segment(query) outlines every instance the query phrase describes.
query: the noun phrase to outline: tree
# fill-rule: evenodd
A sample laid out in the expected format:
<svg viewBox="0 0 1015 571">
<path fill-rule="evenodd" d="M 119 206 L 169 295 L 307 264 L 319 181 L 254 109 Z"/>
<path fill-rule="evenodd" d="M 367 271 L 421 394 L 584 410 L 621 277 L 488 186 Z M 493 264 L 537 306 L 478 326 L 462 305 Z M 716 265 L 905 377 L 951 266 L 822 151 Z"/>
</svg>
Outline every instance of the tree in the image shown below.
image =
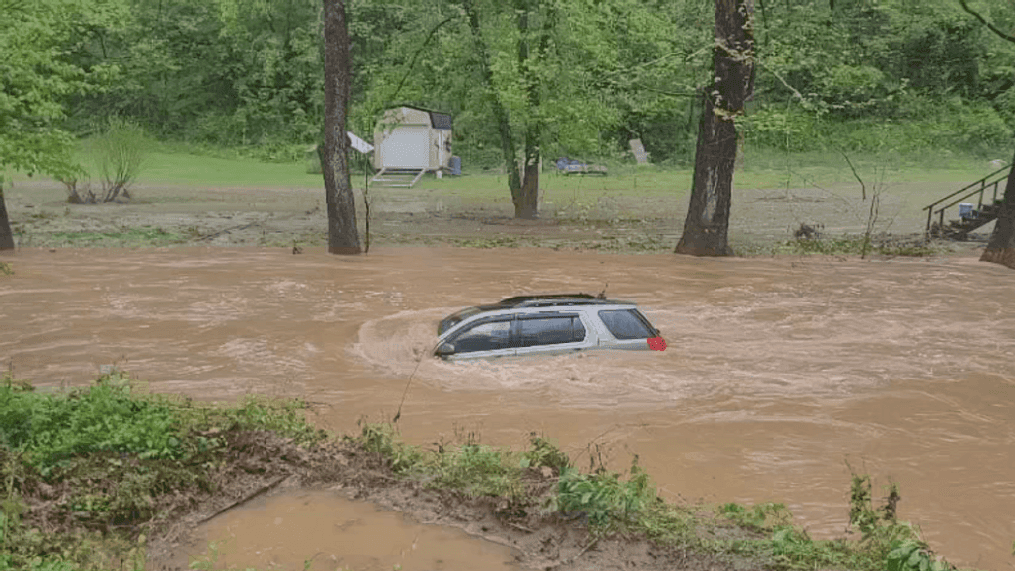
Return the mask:
<svg viewBox="0 0 1015 571">
<path fill-rule="evenodd" d="M 63 98 L 75 93 L 97 89 L 94 78 L 109 75 L 110 69 L 97 66 L 88 72 L 63 59 L 61 44 L 69 34 L 65 25 L 68 7 L 59 1 L 25 3 L 0 0 L 0 84 L 0 170 L 12 169 L 30 174 L 41 172 L 63 179 L 76 178 L 82 170 L 72 157 L 74 138 L 59 125 L 64 116 Z M 15 246 L 3 194 L 3 181 L 0 175 L 0 250 L 12 250 Z"/>
<path fill-rule="evenodd" d="M 346 132 L 347 114 L 352 80 L 350 46 L 344 0 L 324 0 L 325 38 L 325 144 L 319 149 L 324 177 L 328 216 L 329 254 L 357 254 L 361 253 L 356 221 L 355 205 L 350 179 L 348 156 L 349 142 Z"/>
<path fill-rule="evenodd" d="M 992 232 L 980 261 L 1002 264 L 1015 270 L 1015 158 L 1013 158 L 1013 166 L 1008 178 L 1001 206 Z M 958 0 L 964 10 L 968 12 L 999 37 L 1009 42 L 1015 43 L 1015 37 L 1004 32 L 981 15 L 969 7 L 966 0 Z"/>
<path fill-rule="evenodd" d="M 516 166 L 516 154 L 509 113 L 495 90 L 493 74 L 489 49 L 483 39 L 481 25 L 478 13 L 472 0 L 462 0 L 462 4 L 468 20 L 471 34 L 475 48 L 476 55 L 479 59 L 480 72 L 485 85 L 485 89 L 494 120 L 497 125 L 503 157 L 508 169 L 508 183 L 513 202 L 516 206 L 516 216 L 518 216 L 518 198 L 521 192 L 522 185 L 519 170 Z"/>
<path fill-rule="evenodd" d="M 743 112 L 745 101 L 752 95 L 754 72 L 753 0 L 715 0 L 715 45 L 713 53 L 714 80 L 711 88 L 703 94 L 704 106 L 700 122 L 695 161 L 694 180 L 683 234 L 675 249 L 676 253 L 704 256 L 727 256 L 733 253 L 728 244 L 727 237 L 732 185 L 737 148 L 737 132 L 735 121 Z"/>
</svg>

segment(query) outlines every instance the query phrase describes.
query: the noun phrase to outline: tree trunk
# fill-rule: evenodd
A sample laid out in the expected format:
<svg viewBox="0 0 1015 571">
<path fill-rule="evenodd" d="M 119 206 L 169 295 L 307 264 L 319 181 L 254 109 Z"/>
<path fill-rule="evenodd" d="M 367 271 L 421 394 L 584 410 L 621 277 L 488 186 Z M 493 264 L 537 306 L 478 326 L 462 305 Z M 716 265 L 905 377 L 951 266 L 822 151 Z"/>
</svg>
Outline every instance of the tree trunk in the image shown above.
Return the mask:
<svg viewBox="0 0 1015 571">
<path fill-rule="evenodd" d="M 345 0 L 324 0 L 325 38 L 325 140 L 323 148 L 319 148 L 325 185 L 328 218 L 329 254 L 360 254 L 361 250 L 357 231 L 354 198 L 350 181 L 348 156 L 349 142 L 346 132 L 347 112 L 352 79 L 348 29 L 346 19 Z"/>
<path fill-rule="evenodd" d="M 9 251 L 15 249 L 15 245 L 12 230 L 9 222 L 9 218 L 5 203 L 2 181 L 0 181 L 0 251 Z"/>
<path fill-rule="evenodd" d="M 462 6 L 468 18 L 475 49 L 480 61 L 482 75 L 485 83 L 493 117 L 497 125 L 500 137 L 501 149 L 507 169 L 509 188 L 513 203 L 517 204 L 521 193 L 521 177 L 519 171 L 511 126 L 509 113 L 502 103 L 495 89 L 489 51 L 482 37 L 479 17 L 472 0 L 462 0 Z"/>
<path fill-rule="evenodd" d="M 518 12 L 517 21 L 517 28 L 519 32 L 518 59 L 520 74 L 524 83 L 529 114 L 524 146 L 523 173 L 520 193 L 514 202 L 516 218 L 533 219 L 538 218 L 538 196 L 541 129 L 537 118 L 540 102 L 538 79 L 533 72 L 533 62 L 530 54 L 529 23 L 529 4 L 527 0 L 517 0 L 516 7 Z"/>
<path fill-rule="evenodd" d="M 715 14 L 714 83 L 706 92 L 696 148 L 694 180 L 683 234 L 675 250 L 676 253 L 700 256 L 726 256 L 734 254 L 727 240 L 732 184 L 737 151 L 737 133 L 734 119 L 743 112 L 744 104 L 753 91 L 754 45 L 753 30 L 753 0 L 715 0 Z"/>
<path fill-rule="evenodd" d="M 1013 165 L 1008 177 L 1002 203 L 995 224 L 986 248 L 979 261 L 997 263 L 1015 269 L 1015 159 L 1013 159 Z"/>
</svg>

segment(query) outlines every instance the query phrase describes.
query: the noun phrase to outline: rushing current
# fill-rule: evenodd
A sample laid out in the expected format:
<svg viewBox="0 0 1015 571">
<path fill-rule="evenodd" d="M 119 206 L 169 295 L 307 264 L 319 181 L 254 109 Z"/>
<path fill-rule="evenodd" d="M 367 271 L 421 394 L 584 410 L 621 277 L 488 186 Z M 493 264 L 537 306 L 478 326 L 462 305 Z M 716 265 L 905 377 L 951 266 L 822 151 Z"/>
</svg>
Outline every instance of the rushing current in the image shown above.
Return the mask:
<svg viewBox="0 0 1015 571">
<path fill-rule="evenodd" d="M 335 431 L 354 432 L 357 419 L 391 420 L 412 375 L 398 425 L 407 441 L 427 444 L 470 431 L 490 445 L 524 447 L 534 431 L 559 444 L 579 466 L 588 466 L 591 454 L 622 471 L 636 453 L 664 496 L 674 501 L 784 502 L 813 537 L 839 537 L 847 526 L 850 471 L 872 474 L 877 488 L 895 481 L 901 489 L 900 517 L 918 524 L 932 547 L 953 562 L 990 569 L 1011 569 L 1015 521 L 1015 291 L 1011 270 L 967 257 L 875 260 L 794 257 L 706 259 L 669 255 L 626 256 L 536 249 L 379 248 L 362 257 L 337 257 L 313 250 L 299 256 L 282 249 L 25 249 L 5 258 L 16 273 L 0 280 L 0 360 L 18 376 L 51 386 L 87 384 L 105 365 L 116 364 L 158 391 L 183 393 L 198 399 L 228 400 L 252 393 L 304 398 L 312 403 L 312 421 Z M 439 318 L 465 306 L 532 293 L 598 293 L 605 288 L 608 297 L 635 301 L 670 345 L 666 352 L 617 352 L 460 364 L 430 358 Z M 232 534 L 247 521 L 255 534 L 264 510 L 292 519 L 291 506 L 280 500 L 222 524 Z M 295 534 L 287 548 L 298 564 L 318 550 Z M 353 507 L 314 514 L 341 527 Z M 399 520 L 379 518 L 372 529 L 410 525 Z M 435 535 L 430 543 L 478 541 Z M 253 555 L 245 564 L 263 565 L 272 560 Z"/>
</svg>

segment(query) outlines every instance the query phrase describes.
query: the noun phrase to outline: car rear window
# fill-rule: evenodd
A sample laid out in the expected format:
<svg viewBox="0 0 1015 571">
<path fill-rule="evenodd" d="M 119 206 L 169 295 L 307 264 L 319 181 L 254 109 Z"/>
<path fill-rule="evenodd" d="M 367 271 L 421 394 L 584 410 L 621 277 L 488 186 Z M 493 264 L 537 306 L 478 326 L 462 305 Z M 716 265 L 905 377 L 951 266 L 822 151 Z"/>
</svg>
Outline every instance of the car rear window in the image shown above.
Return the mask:
<svg viewBox="0 0 1015 571">
<path fill-rule="evenodd" d="M 601 310 L 597 313 L 615 338 L 622 340 L 633 339 L 646 339 L 656 336 L 655 331 L 641 313 L 634 309 L 622 309 L 620 310 Z"/>
<path fill-rule="evenodd" d="M 551 317 L 536 317 L 532 318 L 520 317 L 518 324 L 518 347 L 526 347 L 584 341 L 586 333 L 585 328 L 578 316 L 555 316 Z"/>
</svg>

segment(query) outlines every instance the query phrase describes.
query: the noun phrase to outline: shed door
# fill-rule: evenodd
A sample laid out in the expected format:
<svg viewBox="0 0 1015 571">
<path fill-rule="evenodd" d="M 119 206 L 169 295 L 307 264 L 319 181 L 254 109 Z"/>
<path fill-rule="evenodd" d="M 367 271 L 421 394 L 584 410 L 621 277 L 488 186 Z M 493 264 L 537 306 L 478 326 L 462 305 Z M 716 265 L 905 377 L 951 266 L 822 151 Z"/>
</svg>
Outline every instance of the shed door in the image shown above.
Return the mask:
<svg viewBox="0 0 1015 571">
<path fill-rule="evenodd" d="M 428 169 L 430 160 L 428 127 L 424 126 L 399 126 L 381 142 L 381 162 L 383 167 Z"/>
</svg>

